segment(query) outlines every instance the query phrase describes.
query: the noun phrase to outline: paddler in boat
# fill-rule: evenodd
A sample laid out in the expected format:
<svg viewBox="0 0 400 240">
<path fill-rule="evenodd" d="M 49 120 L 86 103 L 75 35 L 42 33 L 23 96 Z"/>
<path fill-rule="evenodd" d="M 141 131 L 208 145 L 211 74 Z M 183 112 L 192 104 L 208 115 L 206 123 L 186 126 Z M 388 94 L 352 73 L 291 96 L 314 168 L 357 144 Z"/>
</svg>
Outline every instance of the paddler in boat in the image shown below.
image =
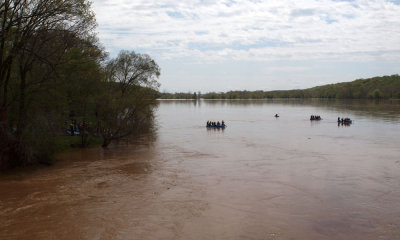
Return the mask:
<svg viewBox="0 0 400 240">
<path fill-rule="evenodd" d="M 275 114 L 276 119 L 278 117 L 280 116 L 277 114 Z"/>
<path fill-rule="evenodd" d="M 225 123 L 223 119 L 221 123 L 224 128 L 225 124 Z"/>
</svg>

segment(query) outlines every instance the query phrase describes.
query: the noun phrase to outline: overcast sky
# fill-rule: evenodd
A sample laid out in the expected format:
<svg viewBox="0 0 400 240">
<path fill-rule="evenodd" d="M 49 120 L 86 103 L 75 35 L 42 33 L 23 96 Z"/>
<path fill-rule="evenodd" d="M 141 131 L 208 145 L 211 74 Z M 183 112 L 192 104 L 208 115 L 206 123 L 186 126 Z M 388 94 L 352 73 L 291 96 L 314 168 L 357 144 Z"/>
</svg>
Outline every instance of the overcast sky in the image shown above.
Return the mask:
<svg viewBox="0 0 400 240">
<path fill-rule="evenodd" d="M 205 0 L 93 0 L 93 8 L 97 17 L 99 38 L 112 57 L 116 56 L 121 49 L 133 50 L 139 53 L 146 53 L 156 60 L 162 70 L 160 80 L 160 91 L 199 91 L 203 92 L 237 90 L 269 90 L 303 88 L 370 77 L 400 73 L 400 0 L 223 0 L 219 1 Z"/>
</svg>

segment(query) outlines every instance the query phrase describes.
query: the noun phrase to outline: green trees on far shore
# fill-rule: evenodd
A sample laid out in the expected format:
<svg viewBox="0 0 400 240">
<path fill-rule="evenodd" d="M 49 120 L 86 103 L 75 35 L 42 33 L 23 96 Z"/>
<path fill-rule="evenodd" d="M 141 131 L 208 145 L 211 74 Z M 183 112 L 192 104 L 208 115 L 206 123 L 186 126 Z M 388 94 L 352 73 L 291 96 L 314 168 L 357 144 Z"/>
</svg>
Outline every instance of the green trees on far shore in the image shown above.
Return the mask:
<svg viewBox="0 0 400 240">
<path fill-rule="evenodd" d="M 209 99 L 260 99 L 283 98 L 326 98 L 349 99 L 400 99 L 400 75 L 392 75 L 390 76 L 377 77 L 366 79 L 361 79 L 350 82 L 331 84 L 302 90 L 298 89 L 294 90 L 270 91 L 245 91 L 213 92 L 202 94 L 200 98 Z M 191 94 L 187 94 L 177 93 L 173 94 L 169 93 L 159 93 L 159 99 L 192 99 Z"/>
<path fill-rule="evenodd" d="M 184 92 L 170 93 L 164 92 L 158 94 L 158 98 L 163 99 L 194 99 L 192 100 L 199 99 L 201 95 L 201 93 L 200 92 L 196 93 L 197 92 L 190 93 L 192 92 Z"/>
<path fill-rule="evenodd" d="M 393 75 L 389 76 L 376 77 L 367 79 L 361 79 L 350 82 L 334 84 L 326 85 L 303 90 L 304 94 L 307 96 L 322 98 L 334 98 L 357 99 L 382 99 L 380 98 L 388 99 L 400 99 L 400 75 Z"/>
<path fill-rule="evenodd" d="M 158 65 L 147 55 L 123 51 L 115 59 L 107 60 L 107 55 L 98 41 L 95 32 L 96 22 L 89 0 L 61 0 L 57 1 L 37 0 L 5 0 L 0 3 L 0 170 L 31 163 L 43 161 L 47 162 L 57 150 L 57 139 L 64 135 L 71 121 L 80 123 L 81 146 L 86 146 L 90 137 L 102 138 L 104 147 L 108 145 L 112 140 L 148 130 L 152 126 L 153 110 L 158 86 L 157 79 L 160 73 Z"/>
</svg>

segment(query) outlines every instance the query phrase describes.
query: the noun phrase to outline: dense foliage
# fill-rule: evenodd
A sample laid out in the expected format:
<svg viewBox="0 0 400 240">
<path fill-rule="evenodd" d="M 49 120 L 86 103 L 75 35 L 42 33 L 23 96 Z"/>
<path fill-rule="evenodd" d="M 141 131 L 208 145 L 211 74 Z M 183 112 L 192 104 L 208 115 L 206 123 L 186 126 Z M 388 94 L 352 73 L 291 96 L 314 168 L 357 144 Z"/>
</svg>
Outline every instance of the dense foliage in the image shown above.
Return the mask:
<svg viewBox="0 0 400 240">
<path fill-rule="evenodd" d="M 57 149 L 57 141 L 69 131 L 69 135 L 79 135 L 79 146 L 87 146 L 90 138 L 102 138 L 104 147 L 108 145 L 112 140 L 136 134 L 151 128 L 156 95 L 154 93 L 158 86 L 157 79 L 160 73 L 158 65 L 147 55 L 123 51 L 114 59 L 106 60 L 107 56 L 97 39 L 94 31 L 96 26 L 94 15 L 89 0 L 2 0 L 0 6 L 0 170 L 12 167 L 40 161 L 48 161 Z"/>
<path fill-rule="evenodd" d="M 393 75 L 391 76 L 375 77 L 373 78 L 356 80 L 352 82 L 348 82 L 326 85 L 302 90 L 266 91 L 236 91 L 222 92 L 218 93 L 214 92 L 203 94 L 200 96 L 205 99 L 258 99 L 281 98 L 325 98 L 348 99 L 378 99 L 382 98 L 387 99 L 391 98 L 396 99 L 400 98 L 400 75 Z M 173 94 L 169 93 L 163 93 L 158 96 L 163 99 L 195 99 L 194 94 L 188 93 L 187 94 L 177 93 Z"/>
</svg>

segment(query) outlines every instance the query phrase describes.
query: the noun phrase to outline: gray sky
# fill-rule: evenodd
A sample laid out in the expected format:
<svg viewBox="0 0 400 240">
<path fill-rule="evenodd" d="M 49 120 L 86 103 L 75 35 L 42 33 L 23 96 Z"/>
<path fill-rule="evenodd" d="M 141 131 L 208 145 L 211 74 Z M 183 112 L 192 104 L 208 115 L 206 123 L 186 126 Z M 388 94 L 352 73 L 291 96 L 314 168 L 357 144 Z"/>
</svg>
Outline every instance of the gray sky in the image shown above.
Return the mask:
<svg viewBox="0 0 400 240">
<path fill-rule="evenodd" d="M 305 88 L 331 83 L 347 81 L 363 78 L 400 73 L 400 0 L 224 0 L 218 1 L 200 0 L 93 0 L 93 6 L 99 26 L 97 30 L 101 41 L 113 58 L 121 49 L 133 50 L 139 53 L 146 53 L 156 60 L 162 70 L 160 80 L 160 91 L 199 91 L 203 92 L 237 90 L 267 90 Z"/>
</svg>

